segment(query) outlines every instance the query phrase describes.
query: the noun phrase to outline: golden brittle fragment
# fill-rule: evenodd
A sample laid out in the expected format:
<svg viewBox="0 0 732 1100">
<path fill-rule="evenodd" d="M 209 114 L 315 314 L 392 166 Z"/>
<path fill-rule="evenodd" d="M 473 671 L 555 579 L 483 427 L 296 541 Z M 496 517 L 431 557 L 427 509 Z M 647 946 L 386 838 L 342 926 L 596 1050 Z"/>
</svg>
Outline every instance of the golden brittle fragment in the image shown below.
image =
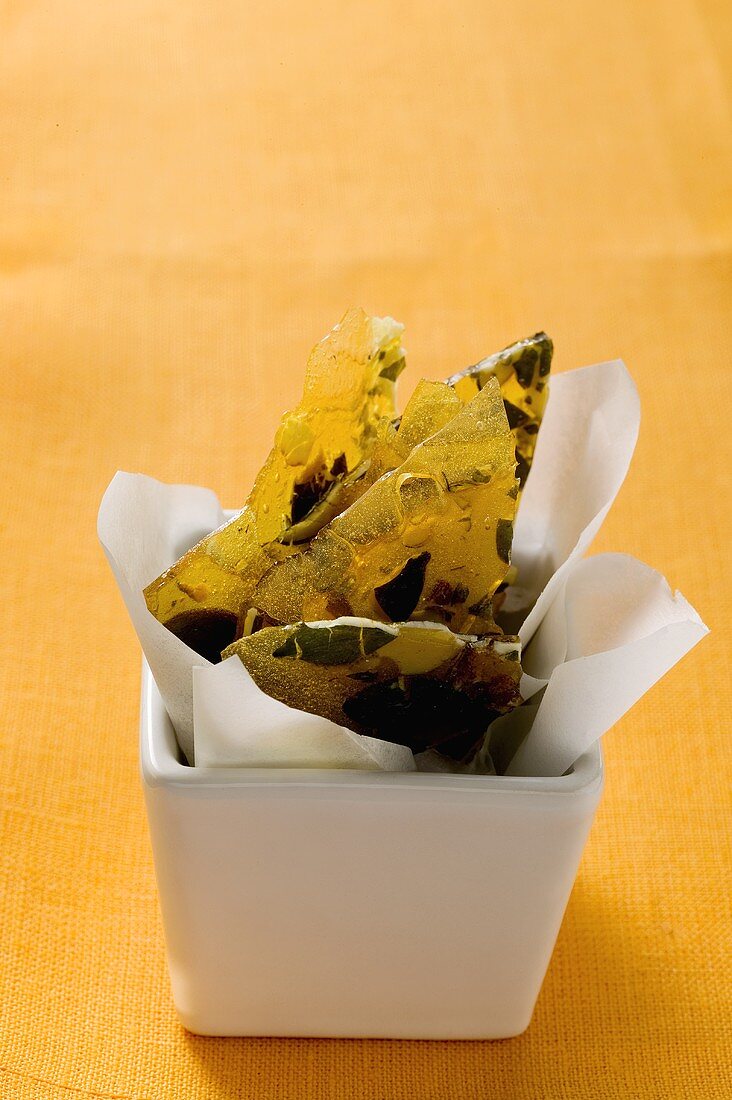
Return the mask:
<svg viewBox="0 0 732 1100">
<path fill-rule="evenodd" d="M 262 691 L 294 708 L 319 714 L 356 732 L 408 745 L 417 753 L 432 747 L 457 760 L 468 760 L 481 743 L 489 722 L 519 704 L 520 650 L 518 639 L 511 637 L 476 638 L 452 633 L 444 624 L 427 622 L 385 623 L 367 619 L 348 617 L 327 621 L 266 628 L 233 644 L 223 656 L 238 656 Z"/>
<path fill-rule="evenodd" d="M 379 438 L 379 426 L 395 416 L 395 382 L 405 363 L 400 341 L 402 327 L 390 319 L 372 318 L 355 308 L 313 349 L 308 362 L 303 397 L 297 408 L 282 417 L 273 448 L 241 513 L 200 542 L 144 590 L 148 609 L 165 625 L 205 657 L 217 661 L 221 650 L 235 637 L 240 616 L 247 611 L 256 582 L 273 563 L 297 552 L 340 508 L 339 495 L 348 481 L 358 477 Z"/>
<path fill-rule="evenodd" d="M 491 599 L 508 571 L 517 492 L 515 448 L 497 379 L 489 379 L 472 400 L 437 431 L 413 449 L 401 465 L 380 477 L 347 511 L 332 519 L 301 555 L 278 563 L 263 577 L 254 592 L 253 603 L 274 620 L 287 623 L 353 615 L 386 622 L 413 618 L 443 621 L 454 631 L 480 634 L 497 632 L 491 613 Z"/>
<path fill-rule="evenodd" d="M 548 397 L 548 384 L 553 352 L 553 342 L 544 332 L 518 342 L 451 377 L 447 381 L 463 402 L 469 402 L 485 385 L 489 379 L 496 378 L 500 385 L 508 420 L 516 441 L 517 475 L 522 490 L 532 462 L 538 433 Z"/>
</svg>

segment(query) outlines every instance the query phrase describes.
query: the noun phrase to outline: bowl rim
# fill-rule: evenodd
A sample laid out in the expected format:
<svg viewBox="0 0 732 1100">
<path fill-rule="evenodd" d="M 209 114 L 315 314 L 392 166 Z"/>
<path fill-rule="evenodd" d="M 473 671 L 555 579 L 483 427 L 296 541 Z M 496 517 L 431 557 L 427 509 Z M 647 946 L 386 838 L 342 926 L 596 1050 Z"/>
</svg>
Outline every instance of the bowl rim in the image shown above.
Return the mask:
<svg viewBox="0 0 732 1100">
<path fill-rule="evenodd" d="M 141 690 L 140 727 L 140 766 L 145 786 L 216 790 L 243 788 L 263 790 L 324 789 L 349 793 L 355 790 L 433 792 L 437 790 L 468 794 L 543 794 L 563 797 L 596 794 L 603 784 L 603 761 L 599 741 L 582 755 L 566 775 L 554 777 L 493 776 L 422 772 L 397 772 L 393 773 L 338 769 L 232 768 L 192 767 L 182 761 L 173 726 L 147 663 L 143 658 Z"/>
</svg>

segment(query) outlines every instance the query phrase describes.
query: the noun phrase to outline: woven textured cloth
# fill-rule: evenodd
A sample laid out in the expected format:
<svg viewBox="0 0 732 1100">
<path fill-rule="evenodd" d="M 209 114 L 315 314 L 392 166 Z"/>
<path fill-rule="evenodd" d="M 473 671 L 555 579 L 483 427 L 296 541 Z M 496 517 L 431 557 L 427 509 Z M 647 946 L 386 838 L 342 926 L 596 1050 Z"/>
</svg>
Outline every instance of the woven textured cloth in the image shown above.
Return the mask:
<svg viewBox="0 0 732 1100">
<path fill-rule="evenodd" d="M 0 532 L 4 570 L 0 814 L 0 1095 L 24 1100 L 217 1098 L 528 1098 L 729 1097 L 729 942 L 730 614 L 730 451 L 724 400 L 730 353 L 731 26 L 729 6 L 714 0 L 486 3 L 258 4 L 129 0 L 122 4 L 20 0 L 0 8 L 0 313 L 2 318 Z M 183 1031 L 173 1012 L 137 763 L 139 648 L 95 538 L 95 514 L 104 487 L 118 467 L 213 487 L 230 506 L 242 502 L 283 408 L 297 400 L 307 350 L 352 303 L 405 321 L 409 363 L 403 393 L 421 376 L 437 379 L 540 327 L 554 336 L 558 371 L 620 355 L 641 389 L 644 419 L 634 466 L 594 549 L 628 551 L 655 566 L 699 609 L 713 633 L 606 737 L 607 787 L 533 1022 L 522 1038 L 498 1043 L 429 1043 L 196 1038 Z"/>
</svg>

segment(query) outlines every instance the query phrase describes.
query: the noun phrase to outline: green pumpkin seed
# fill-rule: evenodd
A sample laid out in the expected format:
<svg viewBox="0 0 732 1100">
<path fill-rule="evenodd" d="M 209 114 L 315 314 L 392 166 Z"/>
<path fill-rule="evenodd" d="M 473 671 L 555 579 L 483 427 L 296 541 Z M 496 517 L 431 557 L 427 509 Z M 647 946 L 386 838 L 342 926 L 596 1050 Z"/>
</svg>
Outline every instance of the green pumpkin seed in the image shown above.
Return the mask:
<svg viewBox="0 0 732 1100">
<path fill-rule="evenodd" d="M 337 622 L 335 626 L 327 623 L 315 624 L 296 624 L 282 645 L 273 651 L 273 658 L 294 657 L 317 665 L 337 665 L 350 664 L 374 652 L 394 639 L 398 633 L 387 625 L 375 624 L 364 626 L 362 620 L 354 619 L 349 623 Z"/>
</svg>

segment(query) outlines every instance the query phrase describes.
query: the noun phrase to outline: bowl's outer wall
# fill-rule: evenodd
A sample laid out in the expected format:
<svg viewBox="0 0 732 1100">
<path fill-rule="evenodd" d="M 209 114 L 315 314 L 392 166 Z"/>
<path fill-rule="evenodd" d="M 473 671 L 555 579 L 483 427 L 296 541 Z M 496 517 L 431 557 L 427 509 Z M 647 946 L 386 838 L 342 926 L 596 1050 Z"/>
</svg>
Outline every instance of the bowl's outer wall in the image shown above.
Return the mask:
<svg viewBox="0 0 732 1100">
<path fill-rule="evenodd" d="M 559 780 L 520 780 L 427 776 L 362 776 L 357 773 L 220 773 L 181 768 L 174 758 L 174 735 L 147 669 L 143 682 L 142 769 L 175 1005 L 186 1028 L 201 1034 L 471 1039 L 512 1037 L 527 1028 L 544 977 L 602 787 L 602 764 L 597 751 L 578 763 L 578 776 Z"/>
</svg>

